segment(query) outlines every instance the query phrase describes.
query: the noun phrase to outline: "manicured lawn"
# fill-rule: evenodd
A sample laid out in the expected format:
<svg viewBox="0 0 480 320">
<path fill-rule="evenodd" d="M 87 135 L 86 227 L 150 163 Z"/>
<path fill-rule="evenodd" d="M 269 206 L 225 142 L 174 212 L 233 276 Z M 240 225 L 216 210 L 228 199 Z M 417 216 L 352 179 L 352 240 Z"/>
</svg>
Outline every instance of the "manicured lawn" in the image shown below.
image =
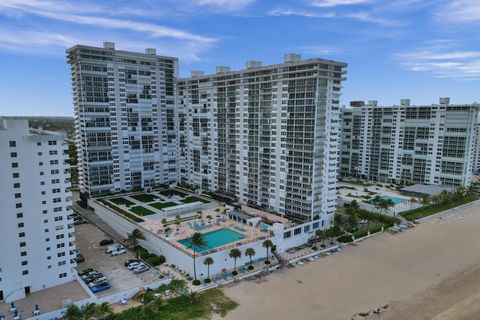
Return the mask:
<svg viewBox="0 0 480 320">
<path fill-rule="evenodd" d="M 164 208 L 175 206 L 177 205 L 176 203 L 172 202 L 168 202 L 160 203 L 162 202 L 157 202 L 155 203 L 150 203 L 149 205 L 155 208 L 160 210 Z"/>
<path fill-rule="evenodd" d="M 193 295 L 184 295 L 166 300 L 157 307 L 149 307 L 141 306 L 133 308 L 109 316 L 105 319 L 112 320 L 149 320 L 153 319 L 160 320 L 172 320 L 211 319 L 214 313 L 224 317 L 230 311 L 236 308 L 239 304 L 224 295 L 222 291 L 218 289 L 212 289 Z"/>
<path fill-rule="evenodd" d="M 404 218 L 411 221 L 421 218 L 429 216 L 443 211 L 454 208 L 461 205 L 477 200 L 480 198 L 478 195 L 473 195 L 469 196 L 466 196 L 455 201 L 446 204 L 435 206 L 430 206 L 423 208 L 416 209 L 408 211 L 401 213 Z"/>
<path fill-rule="evenodd" d="M 108 207 L 119 213 L 132 220 L 138 223 L 144 222 L 144 220 L 140 218 L 139 218 L 131 213 L 126 211 L 115 205 L 106 201 L 105 199 L 99 199 L 98 201 Z"/>
<path fill-rule="evenodd" d="M 162 191 L 159 193 L 165 196 L 168 197 L 176 196 L 183 197 L 187 196 L 187 194 L 176 190 L 163 190 L 165 191 Z"/>
<path fill-rule="evenodd" d="M 181 202 L 186 203 L 190 203 L 199 201 L 200 202 L 205 203 L 209 203 L 209 201 L 204 199 L 193 196 L 189 196 L 191 197 L 188 197 L 184 199 L 180 200 Z"/>
<path fill-rule="evenodd" d="M 144 206 L 134 206 L 136 207 L 131 207 L 129 210 L 133 212 L 138 215 L 143 216 L 155 214 L 156 213 L 148 209 L 143 207 Z"/>
<path fill-rule="evenodd" d="M 143 193 L 141 194 L 129 196 L 132 198 L 141 202 L 146 203 L 155 201 L 158 197 L 154 195 L 150 194 Z"/>
<path fill-rule="evenodd" d="M 118 205 L 126 205 L 128 207 L 134 205 L 134 203 L 130 201 L 129 200 L 122 197 L 118 197 L 120 198 L 113 198 L 108 200 Z"/>
</svg>

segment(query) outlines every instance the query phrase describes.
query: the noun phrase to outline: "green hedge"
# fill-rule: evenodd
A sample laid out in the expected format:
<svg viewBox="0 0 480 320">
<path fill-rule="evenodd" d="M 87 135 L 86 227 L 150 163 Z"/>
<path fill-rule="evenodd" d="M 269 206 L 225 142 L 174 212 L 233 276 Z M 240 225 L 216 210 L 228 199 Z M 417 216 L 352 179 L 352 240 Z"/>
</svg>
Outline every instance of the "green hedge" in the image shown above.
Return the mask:
<svg viewBox="0 0 480 320">
<path fill-rule="evenodd" d="M 119 207 L 108 202 L 103 199 L 99 199 L 96 201 L 98 201 L 117 212 L 138 223 L 144 222 L 144 220 L 140 218 L 137 217 L 129 212 L 126 211 L 120 208 Z"/>
<path fill-rule="evenodd" d="M 166 262 L 166 258 L 162 255 L 158 256 L 154 254 L 149 252 L 148 250 L 143 247 L 139 245 L 136 245 L 133 249 L 133 251 L 137 253 L 140 258 L 150 264 L 150 265 L 157 266 Z"/>
<path fill-rule="evenodd" d="M 469 195 L 459 199 L 455 201 L 452 201 L 448 203 L 440 205 L 432 205 L 411 210 L 400 213 L 404 218 L 410 221 L 429 216 L 440 212 L 460 206 L 479 199 L 479 195 Z"/>
<path fill-rule="evenodd" d="M 370 212 L 366 210 L 361 209 L 357 211 L 357 215 L 362 219 L 366 219 L 371 221 L 374 220 L 382 223 L 386 225 L 386 227 L 390 227 L 394 225 L 395 224 L 400 224 L 401 222 L 402 221 L 398 218 L 381 214 L 377 213 Z"/>
</svg>

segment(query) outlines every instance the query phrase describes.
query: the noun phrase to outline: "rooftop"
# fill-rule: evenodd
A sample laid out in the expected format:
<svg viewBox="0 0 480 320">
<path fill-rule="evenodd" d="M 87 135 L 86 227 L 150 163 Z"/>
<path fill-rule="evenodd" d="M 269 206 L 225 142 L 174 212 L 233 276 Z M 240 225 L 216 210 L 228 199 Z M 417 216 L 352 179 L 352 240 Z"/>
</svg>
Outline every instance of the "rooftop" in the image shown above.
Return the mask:
<svg viewBox="0 0 480 320">
<path fill-rule="evenodd" d="M 400 190 L 401 192 L 418 194 L 420 195 L 427 194 L 432 196 L 435 195 L 439 194 L 444 190 L 451 192 L 455 190 L 455 188 L 451 187 L 432 185 L 419 184 L 415 184 L 415 185 L 408 186 L 401 189 Z"/>
</svg>

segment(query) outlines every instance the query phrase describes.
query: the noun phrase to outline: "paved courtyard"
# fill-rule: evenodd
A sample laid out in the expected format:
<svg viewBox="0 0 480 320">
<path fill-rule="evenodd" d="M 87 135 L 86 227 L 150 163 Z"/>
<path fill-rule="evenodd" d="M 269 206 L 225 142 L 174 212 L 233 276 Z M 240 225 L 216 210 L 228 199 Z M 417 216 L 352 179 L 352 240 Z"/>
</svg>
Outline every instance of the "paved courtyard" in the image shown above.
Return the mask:
<svg viewBox="0 0 480 320">
<path fill-rule="evenodd" d="M 60 309 L 72 302 L 83 300 L 89 298 L 89 295 L 77 281 L 73 281 L 68 283 L 50 288 L 37 292 L 32 293 L 27 297 L 23 299 L 15 301 L 15 305 L 19 313 L 24 320 L 31 317 L 37 303 L 42 314 L 45 313 Z M 0 313 L 4 314 L 7 320 L 13 319 L 11 315 L 9 315 L 10 303 L 0 303 Z"/>
</svg>

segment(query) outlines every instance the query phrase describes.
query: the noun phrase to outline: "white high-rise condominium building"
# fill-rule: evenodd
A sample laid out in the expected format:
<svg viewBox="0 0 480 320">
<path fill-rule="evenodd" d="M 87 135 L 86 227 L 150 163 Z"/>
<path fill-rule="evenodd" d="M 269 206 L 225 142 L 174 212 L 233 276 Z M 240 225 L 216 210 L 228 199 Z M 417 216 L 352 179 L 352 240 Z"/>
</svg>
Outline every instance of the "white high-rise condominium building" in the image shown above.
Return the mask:
<svg viewBox="0 0 480 320">
<path fill-rule="evenodd" d="M 200 72 L 192 72 L 192 77 L 177 80 L 177 98 L 179 129 L 179 165 L 180 183 L 192 185 L 235 198 L 242 203 L 273 211 L 299 221 L 307 221 L 321 219 L 324 226 L 329 226 L 335 210 L 335 195 L 337 160 L 339 137 L 339 103 L 341 87 L 347 64 L 339 62 L 319 59 L 301 60 L 299 55 L 287 54 L 283 64 L 263 66 L 257 61 L 248 61 L 245 70 L 231 71 L 226 67 L 217 67 L 216 74 L 204 75 Z"/>
<path fill-rule="evenodd" d="M 67 189 L 70 185 L 66 153 L 67 145 L 64 141 L 67 135 L 39 130 L 29 130 L 27 120 L 0 118 L 0 193 L 2 197 L 2 208 L 0 212 L 0 252 L 2 257 L 0 261 L 0 300 L 11 301 L 22 298 L 30 293 L 61 284 L 75 279 L 74 242 L 73 221 L 70 217 L 71 194 Z"/>
<path fill-rule="evenodd" d="M 370 101 L 367 105 L 342 108 L 340 171 L 342 176 L 355 177 L 386 182 L 407 183 L 419 183 L 450 186 L 469 186 L 474 161 L 476 126 L 480 108 L 479 104 L 463 105 L 450 104 L 449 98 L 441 98 L 439 104 L 425 105 L 410 105 L 409 99 L 403 99 L 400 105 L 388 106 L 378 106 L 376 101 Z"/>
<path fill-rule="evenodd" d="M 162 183 L 169 184 L 177 181 L 177 153 L 174 80 L 178 71 L 178 59 L 156 55 L 155 49 L 146 49 L 144 53 L 138 53 L 116 50 L 114 43 L 105 42 L 103 48 L 77 45 L 67 50 L 67 56 L 71 69 L 75 115 L 75 128 L 78 151 L 80 191 L 95 195 L 123 190 L 133 190 L 150 187 Z"/>
</svg>

